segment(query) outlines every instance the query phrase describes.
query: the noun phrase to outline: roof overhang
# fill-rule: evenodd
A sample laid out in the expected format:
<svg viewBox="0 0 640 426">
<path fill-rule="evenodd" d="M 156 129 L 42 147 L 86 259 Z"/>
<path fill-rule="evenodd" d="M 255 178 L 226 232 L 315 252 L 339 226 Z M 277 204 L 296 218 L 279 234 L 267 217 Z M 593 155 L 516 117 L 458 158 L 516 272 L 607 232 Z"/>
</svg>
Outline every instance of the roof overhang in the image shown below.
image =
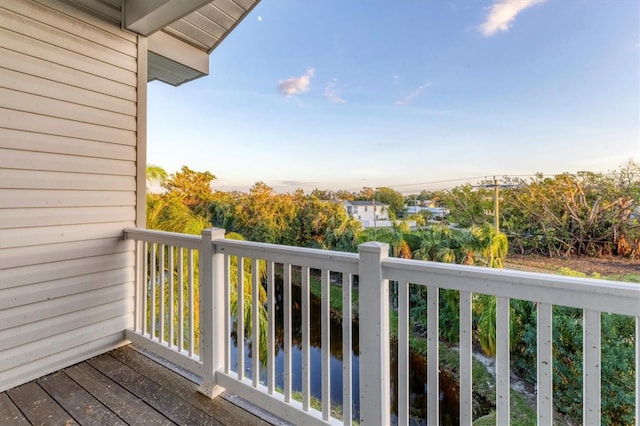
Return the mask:
<svg viewBox="0 0 640 426">
<path fill-rule="evenodd" d="M 208 56 L 261 0 L 78 0 L 64 0 L 105 19 L 119 24 L 122 28 L 148 37 L 148 81 L 157 80 L 176 86 L 209 74 L 209 60 Z"/>
<path fill-rule="evenodd" d="M 149 36 L 167 26 L 202 7 L 209 3 L 211 0 L 126 0 L 124 3 L 124 12 L 123 27 L 129 30 L 145 36 Z"/>
<path fill-rule="evenodd" d="M 159 80 L 172 85 L 176 86 L 209 74 L 209 54 L 162 31 L 153 34 L 148 37 L 148 81 Z"/>
</svg>

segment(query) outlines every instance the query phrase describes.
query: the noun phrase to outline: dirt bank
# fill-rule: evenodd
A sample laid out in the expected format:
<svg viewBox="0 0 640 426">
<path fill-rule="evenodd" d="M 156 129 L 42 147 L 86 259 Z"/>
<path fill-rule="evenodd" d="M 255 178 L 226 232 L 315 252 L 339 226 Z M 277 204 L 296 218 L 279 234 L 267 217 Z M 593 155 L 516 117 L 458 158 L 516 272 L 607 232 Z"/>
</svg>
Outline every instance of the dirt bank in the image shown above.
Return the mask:
<svg viewBox="0 0 640 426">
<path fill-rule="evenodd" d="M 562 268 L 568 268 L 574 271 L 580 272 L 590 275 L 594 273 L 598 273 L 603 276 L 622 276 L 634 274 L 640 276 L 640 260 L 617 257 L 605 257 L 597 258 L 581 256 L 576 256 L 561 258 L 556 257 L 552 258 L 541 256 L 533 256 L 509 255 L 505 263 L 505 268 L 535 272 L 552 273 L 556 273 Z"/>
</svg>

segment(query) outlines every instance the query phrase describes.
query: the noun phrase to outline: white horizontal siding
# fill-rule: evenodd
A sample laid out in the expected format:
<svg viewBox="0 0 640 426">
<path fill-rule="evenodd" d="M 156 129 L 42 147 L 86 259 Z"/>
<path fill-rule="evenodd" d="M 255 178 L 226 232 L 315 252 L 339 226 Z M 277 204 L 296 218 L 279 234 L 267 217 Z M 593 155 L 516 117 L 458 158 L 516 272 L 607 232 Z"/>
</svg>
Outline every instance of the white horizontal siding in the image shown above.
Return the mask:
<svg viewBox="0 0 640 426">
<path fill-rule="evenodd" d="M 21 325 L 10 329 L 0 331 L 0 346 L 9 349 L 41 340 L 50 336 L 78 329 L 78 325 L 89 325 L 112 319 L 112 318 L 121 317 L 129 313 L 126 303 L 122 303 L 122 299 L 118 299 L 113 302 L 109 303 L 102 302 L 96 306 L 92 307 L 84 307 L 80 310 L 71 312 L 49 318 L 44 325 L 39 321 Z M 127 295 L 124 292 L 121 296 Z"/>
<path fill-rule="evenodd" d="M 0 248 L 22 247 L 76 241 L 80 241 L 89 239 L 112 238 L 116 238 L 122 235 L 122 230 L 127 227 L 131 226 L 131 222 L 110 222 L 104 221 L 100 223 L 80 224 L 39 227 L 17 228 L 2 230 L 2 238 L 0 238 Z"/>
<path fill-rule="evenodd" d="M 124 331 L 132 322 L 133 245 L 122 239 L 122 230 L 136 223 L 138 105 L 137 37 L 57 0 L 28 1 L 0 0 L 0 175 L 0 337 L 0 391 L 80 361 L 124 343 Z"/>
<path fill-rule="evenodd" d="M 114 98 L 132 102 L 136 101 L 136 92 L 135 87 L 113 80 L 89 74 L 83 71 L 50 62 L 37 56 L 30 56 L 23 53 L 10 50 L 4 48 L 0 48 L 0 56 L 2 60 L 1 66 L 9 70 L 14 70 L 22 73 L 26 76 L 32 76 L 46 79 L 73 87 L 90 90 L 96 93 L 110 96 Z"/>
<path fill-rule="evenodd" d="M 120 129 L 135 131 L 136 127 L 135 118 L 129 115 L 117 113 L 113 112 L 71 103 L 67 101 L 50 98 L 31 94 L 16 90 L 6 89 L 0 87 L 0 97 L 3 98 L 3 105 L 5 108 L 19 111 L 28 111 L 34 113 L 62 119 L 93 124 Z M 28 82 L 24 84 L 28 88 Z"/>
<path fill-rule="evenodd" d="M 109 47 L 117 51 L 135 58 L 136 54 L 136 37 L 134 33 L 121 31 L 120 26 L 94 19 L 76 19 L 78 14 L 76 8 L 67 4 L 67 0 L 39 0 L 31 4 L 25 5 L 23 0 L 4 0 L 3 5 L 9 10 L 37 20 L 55 28 L 64 30 L 75 36 L 84 38 L 98 44 Z"/>
<path fill-rule="evenodd" d="M 0 259 L 3 259 L 3 269 L 9 269 L 24 266 L 39 264 L 56 262 L 66 260 L 110 254 L 129 251 L 131 247 L 123 243 L 119 235 L 118 237 L 106 239 L 102 241 L 86 240 L 44 245 L 19 247 L 14 247 L 6 249 L 0 249 Z M 0 300 L 0 306 L 2 306 L 2 300 Z"/>
<path fill-rule="evenodd" d="M 0 126 L 8 129 L 30 131 L 37 127 L 42 132 L 53 135 L 92 140 L 102 142 L 117 143 L 135 146 L 136 142 L 135 132 L 129 130 L 110 127 L 79 121 L 64 119 L 1 107 L 0 108 Z"/>
<path fill-rule="evenodd" d="M 135 208 L 131 206 L 115 206 L 113 207 L 81 207 L 73 208 L 69 207 L 57 208 L 25 209 L 10 209 L 0 210 L 0 229 L 25 228 L 48 226 L 63 226 L 67 224 L 71 221 L 76 224 L 86 224 L 110 222 L 125 222 L 129 220 L 132 214 L 135 214 Z"/>
<path fill-rule="evenodd" d="M 90 274 L 97 271 L 101 272 L 120 269 L 133 266 L 133 262 L 127 264 L 130 257 L 127 252 L 111 254 L 97 257 L 80 258 L 44 264 L 30 265 L 21 267 L 5 269 L 0 270 L 0 290 L 20 286 L 29 285 L 37 283 L 45 283 L 49 281 L 63 279 L 83 275 Z"/>
<path fill-rule="evenodd" d="M 47 300 L 37 303 L 33 303 L 5 310 L 3 320 L 0 324 L 0 331 L 11 330 L 18 332 L 24 325 L 28 324 L 45 328 L 49 326 L 48 321 L 42 321 L 57 317 L 63 317 L 75 312 L 82 311 L 105 304 L 125 299 L 129 296 L 132 296 L 129 291 L 130 287 L 127 282 L 124 284 L 114 285 L 97 290 L 79 293 L 69 296 Z M 85 324 L 78 323 L 77 327 Z M 30 335 L 25 338 L 30 339 Z"/>
<path fill-rule="evenodd" d="M 100 158 L 132 161 L 136 161 L 136 155 L 135 146 L 101 142 L 89 139 L 69 137 L 4 128 L 0 128 L 0 136 L 1 146 L 8 149 L 20 149 L 24 151 L 30 151 L 46 153 L 63 154 L 68 154 L 76 156 L 83 156 Z M 82 152 L 78 154 L 78 146 L 82 145 Z"/>
<path fill-rule="evenodd" d="M 83 173 L 91 173 L 109 175 L 114 175 L 135 176 L 135 163 L 130 161 L 126 161 L 60 154 L 42 153 L 30 151 L 7 149 L 0 148 L 0 167 L 10 169 L 38 170 Z M 64 189 L 72 189 L 65 186 Z"/>
<path fill-rule="evenodd" d="M 88 335 L 83 328 L 69 333 L 73 337 L 65 342 L 54 338 L 44 339 L 23 350 L 24 353 L 47 353 L 47 349 L 53 344 L 63 349 L 45 357 L 31 360 L 23 363 L 12 369 L 0 372 L 0 389 L 9 389 L 71 365 L 105 352 L 109 348 L 113 349 L 123 344 L 122 333 L 123 324 L 128 324 L 127 316 L 122 318 L 117 318 L 111 321 L 99 323 L 100 327 L 90 326 Z M 74 345 L 77 341 L 82 341 L 81 345 Z"/>
<path fill-rule="evenodd" d="M 72 190 L 93 190 L 97 191 L 104 190 L 134 191 L 136 183 L 134 176 L 119 175 L 111 176 L 104 174 L 92 174 L 62 171 L 32 170 L 1 169 L 0 172 L 0 181 L 5 179 L 7 189 L 57 189 L 63 186 Z M 0 219 L 0 228 L 4 225 Z"/>
<path fill-rule="evenodd" d="M 100 109 L 118 113 L 115 117 L 123 119 L 130 120 L 134 118 L 136 109 L 136 105 L 134 101 L 123 99 L 107 94 L 97 93 L 90 89 L 80 88 L 74 85 L 59 83 L 49 78 L 45 78 L 26 74 L 16 71 L 3 68 L 0 68 L 0 87 L 10 90 L 19 90 L 27 85 L 31 93 L 49 99 L 56 99 L 60 101 L 72 103 L 85 106 L 91 108 Z"/>
<path fill-rule="evenodd" d="M 80 293 L 112 286 L 116 283 L 126 283 L 133 279 L 133 269 L 124 269 L 120 268 L 109 271 L 105 271 L 72 277 L 64 277 L 64 279 L 41 282 L 31 285 L 26 285 L 0 290 L 0 309 L 7 309 L 39 302 L 57 297 L 63 297 Z"/>
<path fill-rule="evenodd" d="M 125 191 L 88 191 L 66 190 L 43 190 L 35 189 L 31 190 L 15 189 L 0 189 L 0 199 L 4 208 L 51 207 L 99 206 L 112 206 L 116 205 L 120 206 L 124 205 L 135 206 L 135 194 Z"/>
</svg>

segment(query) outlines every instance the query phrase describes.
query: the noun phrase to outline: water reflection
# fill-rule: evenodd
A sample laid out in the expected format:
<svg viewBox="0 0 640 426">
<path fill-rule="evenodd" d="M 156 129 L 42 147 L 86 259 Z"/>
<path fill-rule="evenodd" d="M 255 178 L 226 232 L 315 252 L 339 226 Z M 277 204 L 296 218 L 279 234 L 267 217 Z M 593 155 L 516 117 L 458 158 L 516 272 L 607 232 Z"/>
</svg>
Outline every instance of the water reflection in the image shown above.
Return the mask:
<svg viewBox="0 0 640 426">
<path fill-rule="evenodd" d="M 309 352 L 310 362 L 310 389 L 312 397 L 320 399 L 322 395 L 321 324 L 321 299 L 310 294 L 310 348 Z M 342 320 L 333 314 L 330 323 L 330 395 L 332 407 L 341 407 L 343 394 L 343 376 L 342 362 L 345 352 L 342 345 Z M 410 409 L 411 424 L 426 425 L 426 360 L 419 354 L 410 351 Z M 300 392 L 302 388 L 302 335 L 301 312 L 301 287 L 293 284 L 291 293 L 292 305 L 291 322 L 292 326 L 291 339 L 292 343 L 291 356 L 292 373 L 291 384 L 293 392 Z M 275 385 L 282 390 L 284 386 L 284 332 L 283 309 L 283 289 L 282 280 L 276 280 L 275 291 L 276 318 L 275 329 Z M 458 424 L 458 383 L 444 371 L 440 371 L 440 424 Z M 354 419 L 359 419 L 359 355 L 358 325 L 357 321 L 352 321 L 352 347 L 348 354 L 351 358 L 352 366 L 352 411 Z M 397 343 L 392 341 L 390 358 L 391 362 L 391 392 L 392 422 L 397 424 Z M 252 377 L 251 353 L 249 344 L 245 341 L 245 377 Z M 233 329 L 232 362 L 231 369 L 237 371 L 236 335 Z M 266 386 L 266 360 L 261 360 L 260 375 L 260 382 Z"/>
</svg>

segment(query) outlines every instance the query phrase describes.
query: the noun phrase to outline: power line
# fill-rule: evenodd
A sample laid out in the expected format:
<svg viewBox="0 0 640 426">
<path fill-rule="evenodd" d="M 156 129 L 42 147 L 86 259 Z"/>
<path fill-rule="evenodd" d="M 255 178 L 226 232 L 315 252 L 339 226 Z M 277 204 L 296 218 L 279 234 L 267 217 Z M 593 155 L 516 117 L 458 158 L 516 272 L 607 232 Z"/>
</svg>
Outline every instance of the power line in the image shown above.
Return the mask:
<svg viewBox="0 0 640 426">
<path fill-rule="evenodd" d="M 505 178 L 512 177 L 534 177 L 541 173 L 536 173 L 534 174 L 520 174 L 516 175 L 512 174 L 494 175 L 489 175 L 469 177 L 441 180 L 425 182 L 407 183 L 392 185 L 386 185 L 383 187 L 392 188 L 425 185 L 430 185 L 454 182 L 463 181 L 468 181 L 480 179 L 493 179 L 494 176 L 501 176 Z M 344 189 L 347 191 L 357 191 L 367 186 L 362 186 L 364 187 L 356 188 Z M 555 176 L 559 173 L 554 174 L 550 174 L 542 173 L 542 175 L 547 176 Z M 373 190 L 380 187 L 371 187 Z"/>
<path fill-rule="evenodd" d="M 407 186 L 426 185 L 427 185 L 452 182 L 465 180 L 469 180 L 487 178 L 487 176 L 481 176 L 477 177 L 473 177 L 461 178 L 444 180 L 428 182 L 413 183 L 405 184 L 391 185 L 387 187 L 391 187 L 390 188 Z"/>
</svg>

